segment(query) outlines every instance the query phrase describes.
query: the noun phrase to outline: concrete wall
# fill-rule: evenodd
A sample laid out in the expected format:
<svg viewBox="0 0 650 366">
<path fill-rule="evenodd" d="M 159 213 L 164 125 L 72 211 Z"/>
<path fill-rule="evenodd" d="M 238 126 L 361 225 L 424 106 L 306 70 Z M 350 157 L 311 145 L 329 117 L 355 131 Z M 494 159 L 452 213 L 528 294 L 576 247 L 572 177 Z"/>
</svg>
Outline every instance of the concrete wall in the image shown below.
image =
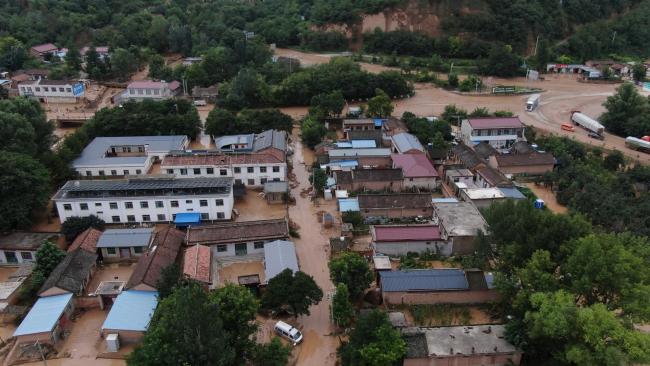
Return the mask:
<svg viewBox="0 0 650 366">
<path fill-rule="evenodd" d="M 476 249 L 476 243 L 475 245 L 476 236 L 453 236 L 449 238 L 453 244 L 453 254 L 458 255 L 469 255 L 474 253 Z"/>
<path fill-rule="evenodd" d="M 361 213 L 363 217 L 368 217 L 379 216 L 393 218 L 408 217 L 412 217 L 421 216 L 429 218 L 433 216 L 433 210 L 432 206 L 427 208 L 419 209 L 401 209 L 397 208 L 393 209 L 362 209 Z"/>
<path fill-rule="evenodd" d="M 112 263 L 117 262 L 123 261 L 127 261 L 131 260 L 132 261 L 137 260 L 137 258 L 141 256 L 147 249 L 146 247 L 141 247 L 142 249 L 141 253 L 136 253 L 134 247 L 129 247 L 129 256 L 122 256 L 121 249 L 125 248 L 113 248 L 116 252 L 113 254 L 109 254 L 108 251 L 109 248 L 100 248 L 103 258 L 104 262 Z"/>
<path fill-rule="evenodd" d="M 389 190 L 393 192 L 398 192 L 402 191 L 403 187 L 403 181 L 400 180 L 396 181 L 387 181 L 365 182 L 352 182 L 352 184 L 340 184 L 338 185 L 340 189 L 352 191 L 365 191 L 363 190 L 380 191 Z"/>
<path fill-rule="evenodd" d="M 162 173 L 173 174 L 180 178 L 201 177 L 232 177 L 247 186 L 254 187 L 259 187 L 263 186 L 262 181 L 287 181 L 287 167 L 286 163 L 280 163 L 278 164 L 241 164 L 222 166 L 212 166 L 208 165 L 194 166 L 165 166 L 161 171 Z M 213 168 L 213 174 L 208 174 L 207 169 Z M 253 168 L 253 172 L 249 173 L 247 168 Z M 195 174 L 194 169 L 199 169 L 198 174 Z M 278 171 L 276 172 L 272 171 L 275 166 Z M 239 172 L 237 173 L 235 168 L 239 168 Z M 222 174 L 221 170 L 225 170 L 225 174 Z M 266 172 L 262 172 L 265 168 Z"/>
<path fill-rule="evenodd" d="M 403 363 L 404 366 L 495 366 L 518 365 L 521 363 L 521 353 L 516 353 L 514 354 L 480 355 L 460 355 L 449 357 L 415 358 L 405 359 Z"/>
<path fill-rule="evenodd" d="M 434 177 L 419 177 L 417 178 L 404 178 L 404 187 L 411 188 L 415 187 L 433 190 L 433 189 L 437 188 L 439 184 L 438 180 Z"/>
<path fill-rule="evenodd" d="M 409 242 L 385 242 L 373 243 L 376 252 L 392 256 L 396 256 L 405 255 L 410 252 L 424 253 L 428 250 L 434 253 L 437 253 L 444 256 L 450 256 L 453 252 L 453 245 L 451 242 L 435 241 L 413 241 Z"/>
<path fill-rule="evenodd" d="M 109 334 L 118 334 L 120 344 L 120 348 L 124 344 L 130 344 L 137 343 L 141 342 L 144 336 L 144 332 L 140 331 L 126 330 L 108 329 L 104 329 L 101 331 L 103 339 Z"/>
<path fill-rule="evenodd" d="M 79 176 L 86 177 L 108 176 L 117 177 L 128 175 L 146 175 L 150 170 L 152 163 L 152 159 L 149 158 L 141 165 L 118 166 L 104 165 L 84 167 L 75 167 L 75 170 Z"/>
<path fill-rule="evenodd" d="M 522 175 L 542 175 L 547 172 L 552 171 L 554 167 L 553 164 L 541 165 L 510 166 L 506 167 L 499 166 L 494 156 L 491 156 L 488 161 L 490 166 L 501 171 L 501 172 L 505 174 Z"/>
<path fill-rule="evenodd" d="M 236 243 L 229 243 L 227 244 L 218 244 L 210 245 L 212 252 L 213 257 L 225 257 L 236 256 Z M 255 249 L 255 242 L 249 241 L 250 242 L 245 242 L 246 246 L 246 255 L 251 254 L 264 253 L 264 247 L 259 248 Z M 261 240 L 259 241 L 266 243 L 274 240 Z M 226 249 L 225 251 L 220 251 L 223 247 L 224 245 Z"/>
<path fill-rule="evenodd" d="M 382 295 L 384 303 L 393 305 L 408 304 L 473 304 L 493 302 L 499 300 L 499 293 L 495 290 L 461 290 L 459 291 L 416 292 L 386 292 L 382 291 Z"/>
<path fill-rule="evenodd" d="M 392 159 L 388 156 L 386 157 L 354 157 L 344 158 L 340 160 L 349 160 L 356 159 L 358 162 L 360 167 L 368 166 L 372 167 L 387 168 L 392 168 Z"/>
</svg>

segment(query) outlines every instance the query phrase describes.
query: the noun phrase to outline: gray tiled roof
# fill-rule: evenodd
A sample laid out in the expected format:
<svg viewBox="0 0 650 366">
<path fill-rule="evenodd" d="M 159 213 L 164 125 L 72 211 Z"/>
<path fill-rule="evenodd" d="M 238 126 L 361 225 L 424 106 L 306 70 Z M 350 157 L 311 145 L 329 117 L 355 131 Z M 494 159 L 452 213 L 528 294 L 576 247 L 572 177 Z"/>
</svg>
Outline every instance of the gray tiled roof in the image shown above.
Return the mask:
<svg viewBox="0 0 650 366">
<path fill-rule="evenodd" d="M 291 241 L 278 240 L 270 242 L 264 244 L 265 281 L 267 282 L 281 272 L 288 268 L 295 272 L 299 270 L 295 248 L 294 244 Z"/>
<path fill-rule="evenodd" d="M 108 247 L 147 247 L 151 241 L 153 233 L 153 228 L 137 228 L 133 229 L 108 229 L 101 234 L 96 246 L 97 248 Z"/>
<path fill-rule="evenodd" d="M 98 255 L 81 249 L 78 249 L 72 252 L 67 253 L 66 257 L 56 266 L 39 291 L 39 294 L 55 287 L 68 291 L 74 294 L 80 294 L 84 287 L 84 282 L 88 277 L 92 268 L 96 261 Z"/>
<path fill-rule="evenodd" d="M 227 146 L 235 144 L 245 144 L 248 146 L 244 149 L 248 150 L 252 149 L 252 142 L 255 134 L 244 134 L 242 135 L 230 135 L 215 137 L 214 139 L 216 148 L 220 150 Z"/>
<path fill-rule="evenodd" d="M 428 270 L 414 270 L 392 271 L 380 272 L 382 292 L 431 291 L 464 290 L 469 289 L 469 285 L 463 270 L 459 269 L 432 269 Z"/>
<path fill-rule="evenodd" d="M 253 143 L 253 151 L 259 151 L 264 149 L 273 147 L 280 150 L 285 151 L 287 147 L 287 135 L 286 131 L 272 130 L 267 130 L 263 132 L 255 135 Z"/>
<path fill-rule="evenodd" d="M 418 150 L 424 152 L 424 148 L 418 139 L 413 135 L 409 133 L 403 132 L 392 136 L 393 143 L 399 151 L 405 152 L 411 150 Z"/>
<path fill-rule="evenodd" d="M 111 146 L 132 145 L 149 145 L 148 152 L 166 152 L 176 150 L 184 149 L 184 144 L 188 137 L 181 135 L 174 136 L 134 136 L 112 137 L 98 137 L 88 144 L 79 157 L 73 161 L 72 166 L 76 168 L 88 166 L 114 165 L 118 164 L 127 165 L 143 164 L 148 158 L 147 156 L 117 157 L 106 158 L 106 153 Z"/>
</svg>

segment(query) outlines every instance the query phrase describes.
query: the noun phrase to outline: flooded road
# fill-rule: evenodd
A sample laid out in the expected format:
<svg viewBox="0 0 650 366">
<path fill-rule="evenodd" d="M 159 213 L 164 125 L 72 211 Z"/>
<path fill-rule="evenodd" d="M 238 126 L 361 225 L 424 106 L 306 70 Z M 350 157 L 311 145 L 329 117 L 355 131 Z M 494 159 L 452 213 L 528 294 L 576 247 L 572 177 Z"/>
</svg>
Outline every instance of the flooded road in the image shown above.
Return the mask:
<svg viewBox="0 0 650 366">
<path fill-rule="evenodd" d="M 532 183 L 525 183 L 525 186 L 531 190 L 538 198 L 544 200 L 546 207 L 553 212 L 562 214 L 568 211 L 567 207 L 559 204 L 554 193 L 548 188 Z"/>
</svg>

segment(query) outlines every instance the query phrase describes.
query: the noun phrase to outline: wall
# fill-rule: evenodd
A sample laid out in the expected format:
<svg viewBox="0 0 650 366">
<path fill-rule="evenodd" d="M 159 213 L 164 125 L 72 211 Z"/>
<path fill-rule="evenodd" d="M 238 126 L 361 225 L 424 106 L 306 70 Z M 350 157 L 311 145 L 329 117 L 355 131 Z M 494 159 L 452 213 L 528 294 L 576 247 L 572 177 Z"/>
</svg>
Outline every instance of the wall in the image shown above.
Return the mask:
<svg viewBox="0 0 650 366">
<path fill-rule="evenodd" d="M 450 256 L 453 251 L 453 245 L 451 242 L 435 241 L 414 241 L 410 242 L 373 242 L 376 252 L 392 256 L 396 256 L 405 255 L 409 252 L 425 253 L 428 250 L 434 253 L 440 254 L 444 256 Z"/>
<path fill-rule="evenodd" d="M 498 165 L 494 156 L 489 157 L 489 165 L 505 174 L 511 174 L 516 175 L 520 174 L 525 175 L 542 175 L 545 173 L 553 170 L 553 164 L 543 165 L 532 165 L 518 166 L 502 167 Z"/>
<path fill-rule="evenodd" d="M 120 348 L 124 344 L 131 344 L 140 342 L 144 336 L 144 332 L 140 331 L 126 330 L 105 329 L 101 331 L 103 339 L 109 334 L 116 334 L 117 332 L 120 344 Z"/>
<path fill-rule="evenodd" d="M 28 250 L 11 250 L 8 249 L 4 250 L 0 250 L 0 265 L 9 265 L 9 266 L 22 264 L 23 263 L 34 263 L 36 256 L 36 251 Z M 5 254 L 5 252 L 14 252 L 17 260 L 17 262 L 13 262 L 9 263 Z M 31 259 L 24 259 L 22 253 L 31 253 Z"/>
<path fill-rule="evenodd" d="M 354 191 L 363 191 L 367 190 L 374 191 L 380 191 L 389 190 L 393 192 L 398 192 L 402 191 L 403 187 L 403 183 L 400 179 L 399 181 L 386 181 L 364 182 L 354 182 L 351 184 L 339 184 L 339 189 Z"/>
<path fill-rule="evenodd" d="M 382 292 L 383 300 L 385 304 L 397 305 L 402 304 L 472 304 L 493 302 L 499 300 L 499 293 L 495 290 L 478 290 L 474 291 L 468 290 L 463 291 L 449 291 L 427 292 Z"/>
<path fill-rule="evenodd" d="M 362 209 L 361 212 L 362 216 L 367 218 L 368 217 L 379 216 L 392 218 L 411 217 L 423 216 L 429 218 L 433 216 L 433 210 L 432 206 L 427 208 L 401 209 L 400 208 L 388 209 Z"/>
<path fill-rule="evenodd" d="M 100 301 L 99 296 L 75 296 L 73 299 L 74 305 L 76 309 L 91 309 L 100 308 Z"/>
<path fill-rule="evenodd" d="M 454 254 L 459 255 L 469 255 L 474 253 L 476 249 L 476 243 L 475 245 L 476 236 L 453 236 L 450 238 L 453 244 L 453 248 Z"/>
<path fill-rule="evenodd" d="M 108 251 L 109 248 L 101 248 L 102 257 L 104 262 L 111 263 L 119 262 L 124 261 L 134 261 L 143 254 L 143 253 L 148 248 L 144 247 L 140 247 L 143 249 L 140 253 L 136 253 L 134 247 L 129 247 L 129 256 L 122 256 L 120 249 L 124 248 L 115 247 L 115 254 L 109 254 Z"/>
<path fill-rule="evenodd" d="M 464 355 L 449 357 L 426 358 L 410 359 L 405 359 L 403 363 L 404 366 L 494 366 L 519 365 L 521 361 L 521 353 L 509 355 L 505 354 L 493 355 L 476 355 L 474 356 Z"/>
<path fill-rule="evenodd" d="M 227 244 L 218 244 L 210 245 L 212 252 L 213 257 L 225 257 L 236 256 L 236 243 L 229 243 Z M 264 247 L 259 248 L 255 249 L 255 242 L 251 241 L 246 242 L 247 254 L 255 254 L 264 253 Z M 220 245 L 226 245 L 226 251 L 218 251 Z M 260 242 L 266 243 L 276 240 L 275 239 L 271 240 L 261 240 L 257 242 Z"/>
<path fill-rule="evenodd" d="M 280 181 L 287 181 L 287 168 L 286 163 L 278 163 L 276 164 L 255 164 L 239 165 L 241 164 L 220 166 L 213 165 L 187 166 L 165 166 L 161 171 L 167 174 L 173 174 L 180 178 L 199 177 L 233 177 L 236 181 L 239 180 L 245 185 L 250 187 L 254 186 L 259 187 L 263 185 L 262 180 L 271 181 L 275 180 Z M 213 174 L 207 174 L 207 168 L 214 168 Z M 248 173 L 248 167 L 253 167 L 253 173 Z M 241 169 L 239 173 L 234 173 L 236 167 Z M 279 172 L 273 172 L 273 167 L 277 167 Z M 186 174 L 181 174 L 181 169 L 186 169 Z M 195 174 L 194 169 L 199 169 L 199 173 Z M 266 168 L 266 172 L 262 172 L 260 168 Z M 225 170 L 225 174 L 221 174 L 221 169 Z M 253 180 L 253 184 L 249 184 L 249 179 Z"/>
<path fill-rule="evenodd" d="M 432 190 L 438 187 L 438 180 L 434 177 L 418 177 L 416 178 L 404 178 L 404 187 L 409 188 L 417 187 L 420 188 L 428 189 Z"/>
<path fill-rule="evenodd" d="M 340 160 L 357 160 L 360 167 L 369 166 L 367 167 L 392 168 L 392 160 L 389 156 L 387 157 L 351 157 Z"/>
<path fill-rule="evenodd" d="M 148 159 L 141 165 L 131 165 L 127 166 L 115 165 L 115 166 L 108 164 L 96 166 L 84 167 L 75 167 L 75 171 L 82 177 L 86 177 L 90 176 L 94 177 L 99 176 L 105 176 L 118 177 L 126 175 L 146 175 L 150 170 L 152 163 L 152 159 Z M 110 158 L 107 158 L 107 163 L 110 163 Z M 89 171 L 91 175 L 87 175 Z"/>
</svg>

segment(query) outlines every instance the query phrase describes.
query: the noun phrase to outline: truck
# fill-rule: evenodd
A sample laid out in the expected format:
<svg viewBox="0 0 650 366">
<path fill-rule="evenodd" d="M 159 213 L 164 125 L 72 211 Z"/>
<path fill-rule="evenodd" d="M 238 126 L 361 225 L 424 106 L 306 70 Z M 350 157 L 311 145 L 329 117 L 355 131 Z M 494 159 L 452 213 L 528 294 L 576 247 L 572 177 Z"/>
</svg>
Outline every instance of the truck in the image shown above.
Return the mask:
<svg viewBox="0 0 650 366">
<path fill-rule="evenodd" d="M 650 142 L 645 140 L 630 136 L 625 139 L 625 143 L 628 148 L 635 150 L 642 151 L 648 153 L 650 153 Z"/>
<path fill-rule="evenodd" d="M 526 103 L 526 110 L 531 113 L 534 109 L 538 107 L 539 103 L 541 97 L 540 94 L 534 94 L 529 97 Z"/>
<path fill-rule="evenodd" d="M 605 127 L 597 121 L 583 114 L 579 111 L 573 111 L 571 115 L 571 121 L 576 125 L 580 126 L 588 131 L 592 132 L 602 137 L 604 132 Z"/>
</svg>

